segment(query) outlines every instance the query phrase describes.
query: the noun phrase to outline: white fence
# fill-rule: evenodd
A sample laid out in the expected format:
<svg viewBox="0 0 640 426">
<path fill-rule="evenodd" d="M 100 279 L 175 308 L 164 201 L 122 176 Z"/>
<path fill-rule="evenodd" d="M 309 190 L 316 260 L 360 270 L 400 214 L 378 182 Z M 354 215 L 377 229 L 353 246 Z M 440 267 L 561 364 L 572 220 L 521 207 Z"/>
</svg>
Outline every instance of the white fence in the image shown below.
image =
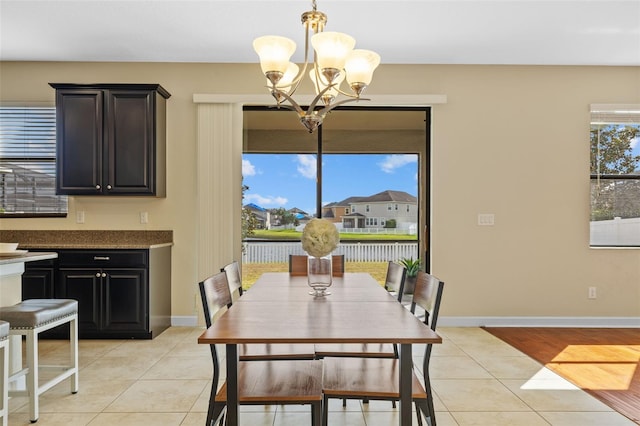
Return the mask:
<svg viewBox="0 0 640 426">
<path fill-rule="evenodd" d="M 617 217 L 612 220 L 594 221 L 590 222 L 590 227 L 591 233 L 590 244 L 600 246 L 640 246 L 640 218 L 633 218 L 623 219 Z"/>
<path fill-rule="evenodd" d="M 395 261 L 401 258 L 408 257 L 418 258 L 418 242 L 390 242 L 388 243 L 340 243 L 338 247 L 333 254 L 344 254 L 346 262 L 378 262 Z M 300 242 L 252 242 L 244 242 L 243 263 L 265 263 L 288 262 L 288 258 L 289 254 L 306 254 L 303 250 Z"/>
</svg>

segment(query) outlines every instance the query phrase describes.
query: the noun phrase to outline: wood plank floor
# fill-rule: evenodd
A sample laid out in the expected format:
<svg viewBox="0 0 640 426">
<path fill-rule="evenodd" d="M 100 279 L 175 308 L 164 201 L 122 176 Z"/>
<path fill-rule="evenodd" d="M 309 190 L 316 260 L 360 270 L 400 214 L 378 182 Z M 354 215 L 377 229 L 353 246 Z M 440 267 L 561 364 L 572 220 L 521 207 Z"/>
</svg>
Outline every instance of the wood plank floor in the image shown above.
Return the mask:
<svg viewBox="0 0 640 426">
<path fill-rule="evenodd" d="M 484 327 L 485 330 L 541 363 L 551 370 L 588 392 L 612 408 L 640 425 L 640 329 L 582 328 L 526 328 L 504 327 Z"/>
</svg>

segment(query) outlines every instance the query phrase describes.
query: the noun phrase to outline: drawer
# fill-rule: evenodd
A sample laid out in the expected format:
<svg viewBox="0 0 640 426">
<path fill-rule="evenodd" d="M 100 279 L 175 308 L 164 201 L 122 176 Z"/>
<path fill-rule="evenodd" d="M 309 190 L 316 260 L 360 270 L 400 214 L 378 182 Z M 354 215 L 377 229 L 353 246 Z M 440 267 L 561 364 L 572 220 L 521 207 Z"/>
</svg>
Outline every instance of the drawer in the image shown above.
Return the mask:
<svg viewBox="0 0 640 426">
<path fill-rule="evenodd" d="M 147 250 L 67 250 L 59 252 L 58 262 L 60 267 L 67 267 L 71 266 L 82 267 L 147 267 L 147 262 L 148 254 Z"/>
</svg>

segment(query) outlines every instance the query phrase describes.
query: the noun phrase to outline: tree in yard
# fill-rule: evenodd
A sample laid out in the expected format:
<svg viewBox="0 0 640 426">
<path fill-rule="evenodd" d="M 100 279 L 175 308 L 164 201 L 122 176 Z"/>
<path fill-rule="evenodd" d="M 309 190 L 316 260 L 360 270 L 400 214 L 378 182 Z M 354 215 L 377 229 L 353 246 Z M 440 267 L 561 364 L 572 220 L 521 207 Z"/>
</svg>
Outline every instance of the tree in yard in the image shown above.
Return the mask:
<svg viewBox="0 0 640 426">
<path fill-rule="evenodd" d="M 592 125 L 591 132 L 591 164 L 592 186 L 591 196 L 592 208 L 592 220 L 604 220 L 616 217 L 640 217 L 640 179 L 621 178 L 625 175 L 640 175 L 640 155 L 633 155 L 633 143 L 639 143 L 640 133 L 640 125 L 628 125 L 607 124 L 603 125 Z M 605 175 L 622 175 L 620 179 L 600 179 Z"/>
<path fill-rule="evenodd" d="M 283 208 L 278 208 L 271 210 L 271 214 L 275 216 L 279 220 L 279 224 L 284 226 L 289 225 L 298 226 L 299 222 L 295 215 L 291 212 L 286 210 Z"/>
<path fill-rule="evenodd" d="M 256 217 L 253 211 L 246 207 L 243 207 L 241 219 L 242 223 L 242 237 L 243 241 L 247 238 L 253 236 L 255 233 L 255 229 L 257 229 L 258 222 Z M 242 184 L 242 199 L 244 200 L 245 191 L 249 189 L 249 186 Z"/>
<path fill-rule="evenodd" d="M 639 172 L 637 169 L 640 164 L 640 155 L 633 155 L 632 141 L 640 136 L 640 125 L 630 125 L 624 126 L 612 124 L 605 125 L 592 125 L 591 130 L 591 174 L 597 174 L 601 175 L 612 174 L 632 174 Z"/>
</svg>

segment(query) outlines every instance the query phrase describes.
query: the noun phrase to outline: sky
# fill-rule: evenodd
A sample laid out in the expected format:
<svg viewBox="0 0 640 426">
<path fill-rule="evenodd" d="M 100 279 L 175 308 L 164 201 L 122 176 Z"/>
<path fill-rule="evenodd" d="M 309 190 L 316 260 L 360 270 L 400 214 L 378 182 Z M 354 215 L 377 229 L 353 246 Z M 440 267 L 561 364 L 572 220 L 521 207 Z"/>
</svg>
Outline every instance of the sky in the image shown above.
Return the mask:
<svg viewBox="0 0 640 426">
<path fill-rule="evenodd" d="M 370 196 L 386 190 L 403 191 L 417 197 L 418 173 L 418 155 L 412 154 L 323 154 L 323 189 L 322 204 L 340 201 L 352 196 Z M 282 207 L 288 209 L 296 207 L 312 215 L 315 214 L 316 170 L 316 156 L 304 154 L 244 154 L 242 163 L 243 183 L 249 187 L 244 196 L 243 204 L 253 203 L 266 209 Z"/>
</svg>

